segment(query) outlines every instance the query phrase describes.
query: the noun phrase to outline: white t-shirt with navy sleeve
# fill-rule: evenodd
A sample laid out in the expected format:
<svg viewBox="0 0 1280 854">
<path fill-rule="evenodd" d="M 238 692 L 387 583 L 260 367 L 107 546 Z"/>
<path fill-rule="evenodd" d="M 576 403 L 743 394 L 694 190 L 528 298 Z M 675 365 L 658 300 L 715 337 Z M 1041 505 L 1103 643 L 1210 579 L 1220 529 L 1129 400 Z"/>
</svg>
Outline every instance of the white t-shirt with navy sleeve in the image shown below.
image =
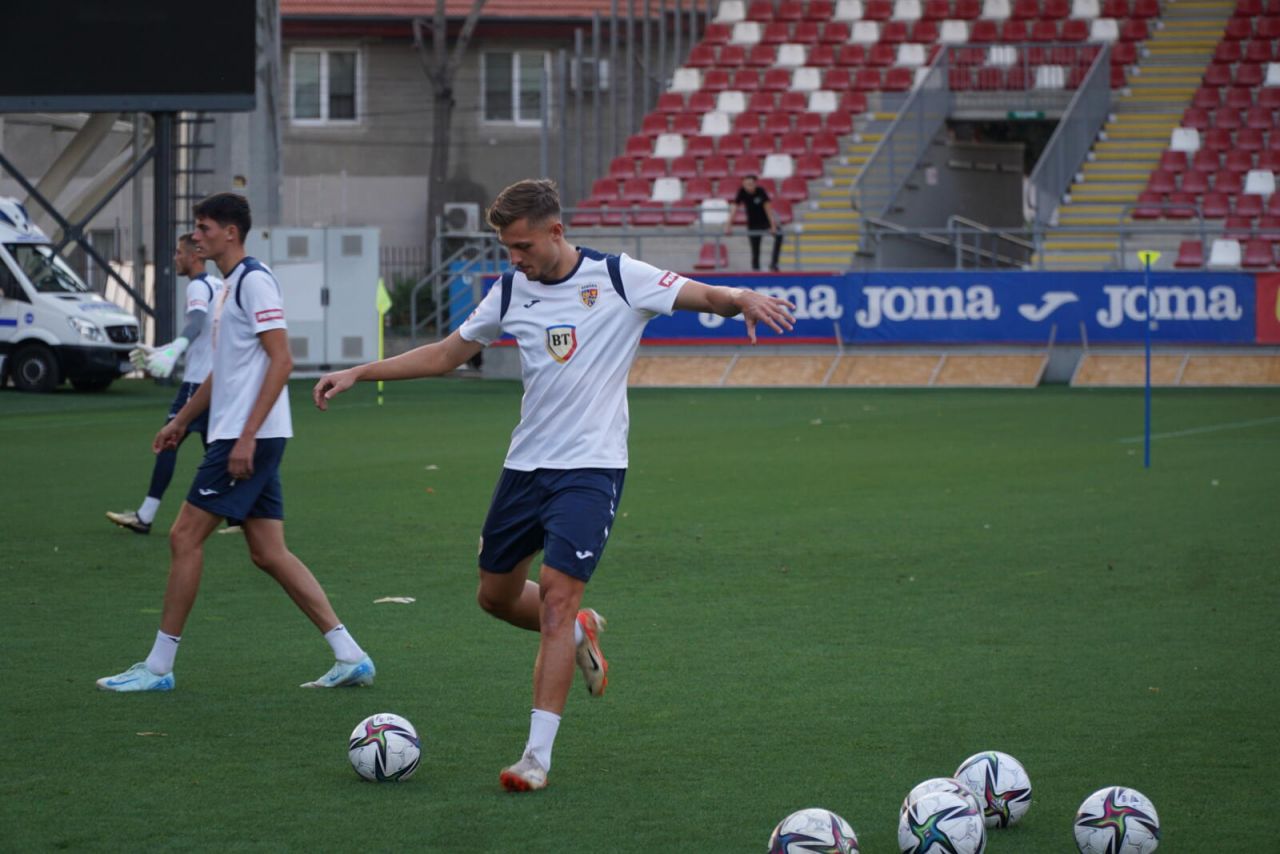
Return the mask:
<svg viewBox="0 0 1280 854">
<path fill-rule="evenodd" d="M 191 344 L 186 352 L 183 382 L 198 384 L 203 383 L 212 369 L 212 346 L 211 313 L 224 284 L 221 280 L 207 274 L 202 274 L 189 280 L 186 289 L 185 316 L 195 312 L 206 312 L 205 327 L 201 333 Z"/>
<path fill-rule="evenodd" d="M 687 279 L 621 254 L 618 260 L 625 297 L 612 285 L 605 254 L 581 248 L 579 262 L 568 278 L 555 282 L 534 282 L 518 271 L 513 276 L 511 297 L 505 316 L 501 315 L 501 283 L 497 282 L 459 329 L 462 338 L 487 345 L 507 333 L 515 337 L 519 349 L 524 390 L 519 423 L 515 429 L 504 465 L 514 470 L 597 468 L 625 468 L 628 462 L 627 439 L 628 429 L 627 382 L 645 324 L 656 315 L 673 313 L 676 295 Z"/>
<path fill-rule="evenodd" d="M 260 392 L 270 360 L 258 337 L 264 331 L 286 328 L 281 286 L 269 269 L 253 258 L 245 257 L 228 275 L 218 300 L 212 326 L 213 360 L 213 384 L 208 440 L 238 439 Z M 291 414 L 286 386 L 282 391 L 255 436 L 260 439 L 292 437 Z"/>
</svg>

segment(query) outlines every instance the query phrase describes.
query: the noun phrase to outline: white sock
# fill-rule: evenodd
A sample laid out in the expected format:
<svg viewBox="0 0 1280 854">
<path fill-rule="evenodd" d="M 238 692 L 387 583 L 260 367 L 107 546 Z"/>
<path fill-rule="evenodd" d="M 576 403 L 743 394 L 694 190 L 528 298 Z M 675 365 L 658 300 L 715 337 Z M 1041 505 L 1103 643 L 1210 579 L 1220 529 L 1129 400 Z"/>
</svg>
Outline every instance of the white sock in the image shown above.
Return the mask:
<svg viewBox="0 0 1280 854">
<path fill-rule="evenodd" d="M 149 671 L 156 675 L 164 675 L 172 672 L 180 639 L 180 637 L 167 634 L 162 631 L 157 631 L 157 635 L 152 649 L 145 662 Z"/>
<path fill-rule="evenodd" d="M 144 523 L 149 524 L 153 522 L 161 503 L 160 499 L 154 498 L 149 496 L 144 499 L 142 504 L 136 512 L 139 519 Z"/>
<path fill-rule="evenodd" d="M 550 770 L 553 745 L 562 716 L 547 711 L 534 708 L 531 714 L 530 735 L 525 749 L 525 753 L 532 753 L 545 770 Z"/>
<path fill-rule="evenodd" d="M 574 638 L 575 646 L 581 644 L 585 636 L 582 624 L 575 618 L 574 625 Z"/>
<path fill-rule="evenodd" d="M 323 635 L 328 642 L 337 660 L 347 663 L 355 663 L 364 657 L 365 653 L 347 630 L 344 625 L 340 624 Z"/>
</svg>

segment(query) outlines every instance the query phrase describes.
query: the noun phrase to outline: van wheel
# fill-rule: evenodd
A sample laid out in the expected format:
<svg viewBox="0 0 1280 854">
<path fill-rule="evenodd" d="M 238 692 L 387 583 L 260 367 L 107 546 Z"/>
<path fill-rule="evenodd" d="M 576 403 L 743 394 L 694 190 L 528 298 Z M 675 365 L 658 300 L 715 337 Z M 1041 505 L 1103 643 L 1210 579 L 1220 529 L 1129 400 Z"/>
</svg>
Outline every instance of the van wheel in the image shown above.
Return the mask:
<svg viewBox="0 0 1280 854">
<path fill-rule="evenodd" d="M 41 345 L 30 345 L 19 350 L 13 357 L 9 371 L 16 388 L 21 391 L 36 392 L 50 392 L 60 383 L 58 363 L 52 351 Z"/>
<path fill-rule="evenodd" d="M 104 391 L 113 383 L 113 378 L 94 378 L 92 379 L 72 379 L 71 384 L 77 391 L 86 392 L 99 392 Z"/>
</svg>

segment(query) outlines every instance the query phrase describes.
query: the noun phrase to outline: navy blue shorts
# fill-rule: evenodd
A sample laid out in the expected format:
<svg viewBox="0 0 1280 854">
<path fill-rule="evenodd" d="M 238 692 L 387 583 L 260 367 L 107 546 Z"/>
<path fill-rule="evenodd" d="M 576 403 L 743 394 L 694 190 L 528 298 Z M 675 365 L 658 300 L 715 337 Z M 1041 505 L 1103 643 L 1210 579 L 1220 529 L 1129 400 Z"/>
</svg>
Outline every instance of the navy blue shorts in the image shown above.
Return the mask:
<svg viewBox="0 0 1280 854">
<path fill-rule="evenodd" d="M 228 457 L 236 441 L 228 439 L 215 441 L 209 444 L 186 499 L 191 504 L 210 513 L 231 519 L 262 518 L 284 520 L 283 497 L 279 474 L 279 469 L 287 440 L 283 438 L 257 439 L 254 458 L 254 473 L 248 480 L 232 480 L 228 472 Z"/>
<path fill-rule="evenodd" d="M 483 529 L 479 565 L 484 571 L 508 574 L 521 561 L 540 550 L 544 552 L 544 564 L 585 582 L 589 580 L 604 550 L 622 492 L 626 469 L 591 469 L 518 471 L 504 468 L 495 490 Z"/>
<path fill-rule="evenodd" d="M 168 412 L 166 423 L 173 420 L 185 405 L 194 395 L 201 384 L 182 382 Z M 187 427 L 188 432 L 198 433 L 203 435 L 207 433 L 208 423 L 208 408 Z"/>
</svg>

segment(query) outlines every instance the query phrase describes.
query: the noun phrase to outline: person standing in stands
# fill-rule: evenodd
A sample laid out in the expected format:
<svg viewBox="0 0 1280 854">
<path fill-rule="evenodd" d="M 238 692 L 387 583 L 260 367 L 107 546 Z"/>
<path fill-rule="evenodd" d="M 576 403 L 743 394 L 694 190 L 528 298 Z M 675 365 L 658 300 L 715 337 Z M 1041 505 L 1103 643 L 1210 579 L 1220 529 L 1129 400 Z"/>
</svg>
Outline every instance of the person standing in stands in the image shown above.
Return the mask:
<svg viewBox="0 0 1280 854">
<path fill-rule="evenodd" d="M 770 270 L 776 272 L 779 268 L 779 258 L 783 238 L 780 223 L 771 203 L 769 194 L 759 185 L 757 176 L 753 174 L 745 176 L 734 200 L 734 206 L 741 206 L 745 208 L 747 220 L 748 236 L 751 248 L 753 270 L 760 270 L 760 253 L 762 238 L 765 233 L 772 233 L 774 237 Z M 733 219 L 731 215 L 726 225 L 725 233 L 729 234 L 732 229 Z"/>
</svg>

